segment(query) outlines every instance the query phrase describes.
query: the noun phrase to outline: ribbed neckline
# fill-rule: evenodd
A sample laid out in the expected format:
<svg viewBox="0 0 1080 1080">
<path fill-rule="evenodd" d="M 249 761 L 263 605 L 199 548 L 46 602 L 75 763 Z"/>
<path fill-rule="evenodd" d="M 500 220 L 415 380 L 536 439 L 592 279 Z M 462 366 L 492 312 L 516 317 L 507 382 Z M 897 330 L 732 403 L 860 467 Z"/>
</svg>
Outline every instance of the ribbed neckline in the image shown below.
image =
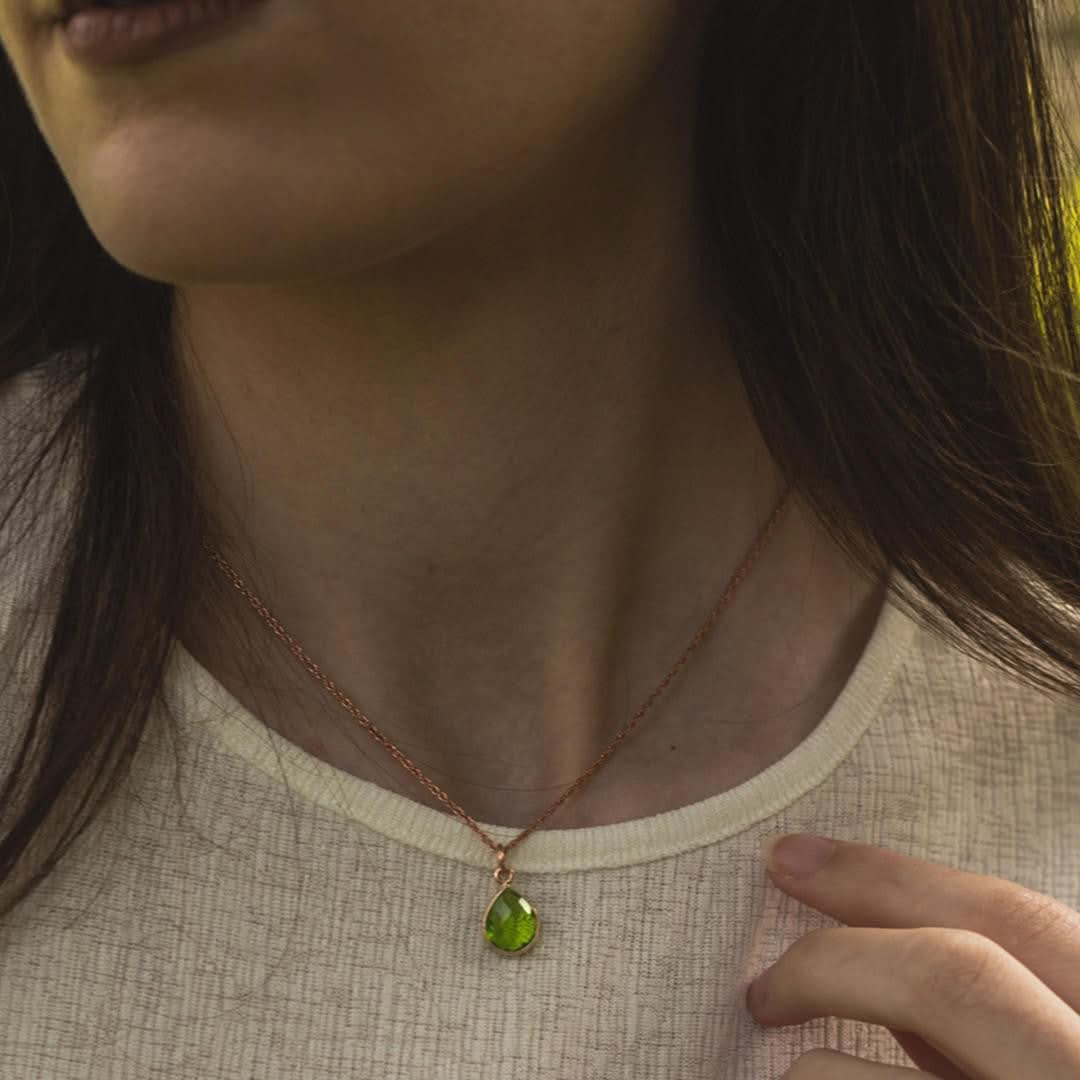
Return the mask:
<svg viewBox="0 0 1080 1080">
<path fill-rule="evenodd" d="M 915 636 L 917 624 L 893 604 L 891 587 L 864 651 L 832 706 L 810 735 L 786 755 L 741 785 L 674 810 L 609 825 L 569 829 L 541 828 L 514 849 L 513 867 L 526 873 L 549 873 L 628 866 L 671 856 L 722 841 L 775 814 L 827 779 L 850 753 L 877 716 Z M 230 752 L 303 798 L 409 847 L 475 867 L 491 867 L 493 854 L 462 820 L 333 767 L 262 724 L 175 638 L 165 683 L 170 702 L 180 721 L 208 732 L 219 749 Z M 481 829 L 499 844 L 513 840 L 522 829 L 479 822 Z M 890 585 L 903 580 L 895 571 Z"/>
</svg>

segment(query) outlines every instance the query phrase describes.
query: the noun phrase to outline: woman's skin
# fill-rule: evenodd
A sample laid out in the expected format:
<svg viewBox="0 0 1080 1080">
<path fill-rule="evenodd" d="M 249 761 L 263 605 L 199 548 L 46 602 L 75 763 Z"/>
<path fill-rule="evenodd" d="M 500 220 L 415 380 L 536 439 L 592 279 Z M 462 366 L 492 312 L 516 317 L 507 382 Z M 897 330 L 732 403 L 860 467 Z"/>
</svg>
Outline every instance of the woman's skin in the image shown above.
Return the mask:
<svg viewBox="0 0 1080 1080">
<path fill-rule="evenodd" d="M 374 0 L 267 0 L 227 37 L 140 67 L 95 69 L 72 62 L 47 24 L 47 0 L 0 0 L 0 35 L 43 133 L 101 245 L 133 272 L 178 286 L 176 329 L 206 500 L 227 527 L 226 550 L 243 575 L 269 584 L 262 598 L 313 657 L 387 735 L 477 820 L 525 828 L 586 770 L 683 653 L 777 503 L 783 484 L 751 413 L 697 258 L 703 237 L 694 213 L 692 135 L 700 8 L 683 0 Z M 711 635 L 610 762 L 543 827 L 605 824 L 679 807 L 748 779 L 803 741 L 832 703 L 864 648 L 884 597 L 880 584 L 861 579 L 796 501 Z M 267 724 L 335 765 L 424 803 L 443 808 L 337 705 L 233 592 L 230 611 L 197 605 L 181 638 L 194 655 Z"/>
</svg>

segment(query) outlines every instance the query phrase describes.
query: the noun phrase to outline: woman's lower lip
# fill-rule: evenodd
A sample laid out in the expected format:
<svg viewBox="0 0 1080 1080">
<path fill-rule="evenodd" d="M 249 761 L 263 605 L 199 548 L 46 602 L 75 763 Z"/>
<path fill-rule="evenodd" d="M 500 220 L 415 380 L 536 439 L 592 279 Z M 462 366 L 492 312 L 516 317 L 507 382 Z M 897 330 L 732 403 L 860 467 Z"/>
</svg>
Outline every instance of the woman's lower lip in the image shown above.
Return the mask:
<svg viewBox="0 0 1080 1080">
<path fill-rule="evenodd" d="M 94 7 L 80 11 L 57 25 L 65 49 L 71 58 L 79 62 L 104 65 L 144 62 L 208 41 L 219 33 L 238 26 L 243 20 L 239 18 L 248 9 L 259 5 L 264 0 L 155 0 L 132 8 Z"/>
</svg>

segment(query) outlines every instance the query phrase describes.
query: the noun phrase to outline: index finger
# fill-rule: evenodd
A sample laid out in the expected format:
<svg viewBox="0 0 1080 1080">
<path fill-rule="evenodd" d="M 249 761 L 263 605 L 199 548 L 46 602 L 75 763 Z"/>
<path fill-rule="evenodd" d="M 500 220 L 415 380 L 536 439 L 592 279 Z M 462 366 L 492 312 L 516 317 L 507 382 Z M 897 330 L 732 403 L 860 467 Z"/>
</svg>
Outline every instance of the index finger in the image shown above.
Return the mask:
<svg viewBox="0 0 1080 1080">
<path fill-rule="evenodd" d="M 775 884 L 798 900 L 852 927 L 908 928 L 937 927 L 971 930 L 993 941 L 1017 959 L 1076 1011 L 1080 1013 L 1080 914 L 1059 900 L 1002 878 L 982 875 L 907 856 L 889 849 L 847 841 L 837 841 L 837 851 L 822 868 L 806 878 L 791 878 L 768 871 Z"/>
</svg>

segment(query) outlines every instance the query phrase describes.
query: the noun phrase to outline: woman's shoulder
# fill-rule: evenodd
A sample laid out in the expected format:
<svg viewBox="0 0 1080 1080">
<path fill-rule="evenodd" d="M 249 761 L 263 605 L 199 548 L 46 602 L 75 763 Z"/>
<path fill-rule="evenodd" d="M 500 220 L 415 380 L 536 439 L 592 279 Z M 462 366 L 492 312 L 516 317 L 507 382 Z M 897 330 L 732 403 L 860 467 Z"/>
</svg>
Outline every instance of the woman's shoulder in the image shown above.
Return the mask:
<svg viewBox="0 0 1080 1080">
<path fill-rule="evenodd" d="M 74 512 L 75 452 L 64 452 L 66 440 L 53 438 L 76 389 L 66 355 L 61 355 L 27 368 L 0 382 L 0 634 L 5 635 L 11 607 L 18 602 L 37 604 L 39 588 L 50 577 Z"/>
<path fill-rule="evenodd" d="M 0 691 L 0 764 L 6 765 L 20 738 L 25 717 L 50 635 L 55 611 L 59 561 L 73 510 L 72 459 L 49 452 L 35 469 L 70 398 L 67 392 L 71 385 L 64 356 L 29 367 L 0 382 Z"/>
</svg>

